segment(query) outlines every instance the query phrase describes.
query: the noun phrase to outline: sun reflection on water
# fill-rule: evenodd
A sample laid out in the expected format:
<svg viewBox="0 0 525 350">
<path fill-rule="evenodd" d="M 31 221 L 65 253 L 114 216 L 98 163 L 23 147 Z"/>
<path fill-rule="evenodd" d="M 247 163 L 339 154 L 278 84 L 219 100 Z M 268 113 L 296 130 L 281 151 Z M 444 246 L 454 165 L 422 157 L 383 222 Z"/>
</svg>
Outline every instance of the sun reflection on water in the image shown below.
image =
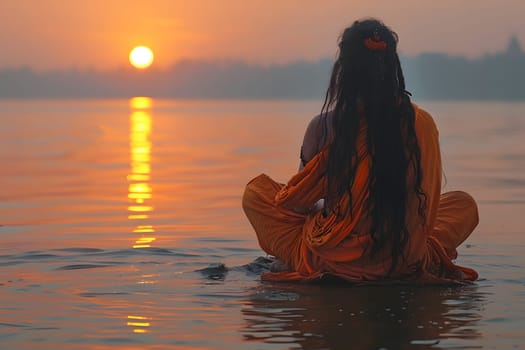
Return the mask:
<svg viewBox="0 0 525 350">
<path fill-rule="evenodd" d="M 147 333 L 148 329 L 147 328 L 151 326 L 150 322 L 151 318 L 142 316 L 130 315 L 128 316 L 127 317 L 128 321 L 127 322 L 127 326 L 132 327 L 134 327 L 133 330 L 134 333 Z"/>
<path fill-rule="evenodd" d="M 151 177 L 151 153 L 152 145 L 150 140 L 150 136 L 152 128 L 152 116 L 150 110 L 152 106 L 152 99 L 145 97 L 135 97 L 130 100 L 131 113 L 130 120 L 130 165 L 131 171 L 127 178 L 129 183 L 128 199 L 130 203 L 128 207 L 128 219 L 133 220 L 141 220 L 132 232 L 141 236 L 134 241 L 133 248 L 149 248 L 156 239 L 153 235 L 156 232 L 154 226 L 142 221 L 150 218 L 153 208 L 148 202 L 153 199 L 153 191 L 149 182 Z"/>
</svg>

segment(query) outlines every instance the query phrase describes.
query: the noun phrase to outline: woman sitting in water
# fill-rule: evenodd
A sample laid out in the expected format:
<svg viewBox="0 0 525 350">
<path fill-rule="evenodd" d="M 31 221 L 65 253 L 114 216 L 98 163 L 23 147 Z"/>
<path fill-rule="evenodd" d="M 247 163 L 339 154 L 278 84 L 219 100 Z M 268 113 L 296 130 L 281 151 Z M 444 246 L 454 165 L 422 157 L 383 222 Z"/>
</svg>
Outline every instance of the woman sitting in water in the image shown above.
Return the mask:
<svg viewBox="0 0 525 350">
<path fill-rule="evenodd" d="M 262 275 L 266 280 L 316 280 L 328 275 L 354 282 L 385 280 L 412 280 L 434 282 L 452 282 L 478 279 L 474 270 L 456 265 L 451 261 L 457 257 L 456 249 L 471 233 L 478 224 L 477 205 L 469 194 L 457 191 L 441 194 L 442 171 L 437 129 L 432 118 L 426 111 L 411 103 L 405 84 L 397 51 L 397 35 L 379 21 L 371 19 L 356 22 L 344 31 L 339 44 L 339 55 L 334 65 L 324 105 L 320 114 L 311 121 L 306 131 L 301 152 L 302 168 L 285 186 L 262 174 L 247 184 L 243 199 L 243 208 L 256 233 L 261 248 L 284 264 L 282 270 Z"/>
</svg>

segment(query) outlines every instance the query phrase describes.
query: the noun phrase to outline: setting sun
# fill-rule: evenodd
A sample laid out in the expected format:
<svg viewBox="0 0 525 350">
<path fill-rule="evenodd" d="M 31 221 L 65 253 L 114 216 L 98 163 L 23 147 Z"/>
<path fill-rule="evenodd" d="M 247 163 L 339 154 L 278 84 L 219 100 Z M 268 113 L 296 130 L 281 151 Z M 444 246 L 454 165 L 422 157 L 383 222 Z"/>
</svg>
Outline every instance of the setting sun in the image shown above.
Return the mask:
<svg viewBox="0 0 525 350">
<path fill-rule="evenodd" d="M 144 69 L 149 67 L 152 63 L 154 59 L 154 55 L 151 49 L 145 46 L 137 46 L 130 52 L 129 56 L 129 60 L 132 66 L 138 69 Z"/>
</svg>

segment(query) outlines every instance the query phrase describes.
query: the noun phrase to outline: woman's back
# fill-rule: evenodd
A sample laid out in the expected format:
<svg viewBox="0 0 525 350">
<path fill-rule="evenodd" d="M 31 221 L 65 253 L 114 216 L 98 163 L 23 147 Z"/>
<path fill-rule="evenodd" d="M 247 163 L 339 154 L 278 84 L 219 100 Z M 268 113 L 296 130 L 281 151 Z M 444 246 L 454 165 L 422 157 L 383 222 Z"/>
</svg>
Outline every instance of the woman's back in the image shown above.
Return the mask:
<svg viewBox="0 0 525 350">
<path fill-rule="evenodd" d="M 308 248 L 322 259 L 309 258 L 310 266 L 305 266 L 307 260 L 302 257 L 300 261 L 290 263 L 297 270 L 315 270 L 320 268 L 314 264 L 328 265 L 337 263 L 329 268 L 334 271 L 341 269 L 336 266 L 345 261 L 345 274 L 355 277 L 353 273 L 367 276 L 367 279 L 376 279 L 387 274 L 391 265 L 390 246 L 385 246 L 378 254 L 370 255 L 365 253 L 373 244 L 370 234 L 372 224 L 367 201 L 369 197 L 370 164 L 371 160 L 367 145 L 367 129 L 365 121 L 360 124 L 357 140 L 358 160 L 352 189 L 338 199 L 331 211 L 311 211 L 306 215 L 302 233 Z M 409 242 L 404 248 L 403 255 L 410 257 L 397 267 L 406 274 L 407 266 L 421 259 L 421 242 L 425 242 L 432 226 L 425 222 L 434 220 L 440 191 L 441 181 L 441 168 L 437 130 L 431 116 L 425 111 L 414 105 L 416 117 L 416 131 L 418 136 L 425 140 L 421 148 L 421 161 L 425 175 L 422 189 L 432 197 L 423 216 L 419 215 L 419 199 L 416 192 L 412 191 L 407 197 L 406 225 L 411 234 Z M 326 187 L 326 170 L 329 152 L 328 141 L 306 165 L 305 169 L 293 178 L 276 195 L 276 204 L 290 209 L 308 208 L 320 199 L 327 196 Z M 316 123 L 323 123 L 322 119 L 316 117 L 310 125 L 317 128 Z M 413 174 L 407 177 L 407 183 L 414 183 Z M 354 215 L 347 215 L 350 211 Z M 361 266 L 358 270 L 355 266 Z"/>
<path fill-rule="evenodd" d="M 453 196 L 454 201 L 443 200 L 440 195 L 441 183 L 441 162 L 437 129 L 431 116 L 411 103 L 405 84 L 397 52 L 397 35 L 378 20 L 357 21 L 343 32 L 339 46 L 340 52 L 334 66 L 321 114 L 313 119 L 307 129 L 301 151 L 302 170 L 283 186 L 263 175 L 253 180 L 248 184 L 243 201 L 245 211 L 256 231 L 261 248 L 285 261 L 290 269 L 286 278 L 314 278 L 326 273 L 350 280 L 375 280 L 385 278 L 402 278 L 420 276 L 435 276 L 434 270 L 444 270 L 442 277 L 460 272 L 471 279 L 476 277 L 474 271 L 457 267 L 449 259 L 454 256 L 457 242 L 461 243 L 477 223 L 477 209 L 471 197 L 463 194 Z M 446 247 L 433 237 L 439 212 L 450 217 L 458 205 L 468 209 L 464 221 L 469 223 L 456 232 L 456 239 L 443 239 L 450 242 Z M 325 200 L 323 211 L 316 211 L 314 205 L 321 199 Z"/>
</svg>

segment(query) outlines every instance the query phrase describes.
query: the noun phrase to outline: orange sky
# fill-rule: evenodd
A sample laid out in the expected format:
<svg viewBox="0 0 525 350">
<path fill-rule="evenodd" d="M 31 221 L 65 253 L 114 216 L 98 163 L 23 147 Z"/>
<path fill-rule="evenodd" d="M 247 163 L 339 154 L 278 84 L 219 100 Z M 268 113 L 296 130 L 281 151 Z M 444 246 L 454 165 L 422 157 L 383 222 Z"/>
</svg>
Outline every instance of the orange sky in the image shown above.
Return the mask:
<svg viewBox="0 0 525 350">
<path fill-rule="evenodd" d="M 155 51 L 157 67 L 166 67 L 182 58 L 217 59 L 238 59 L 261 63 L 284 62 L 300 59 L 315 60 L 324 57 L 333 57 L 336 51 L 336 39 L 343 28 L 355 19 L 365 16 L 380 17 L 401 36 L 400 50 L 403 54 L 412 55 L 422 52 L 435 51 L 472 56 L 502 50 L 513 32 L 525 43 L 525 27 L 522 15 L 525 11 L 525 1 L 519 0 L 408 0 L 394 1 L 378 0 L 373 2 L 349 0 L 141 0 L 0 0 L 0 48 L 0 68 L 28 66 L 38 70 L 69 68 L 85 68 L 108 69 L 128 65 L 127 59 L 130 49 L 135 45 L 141 44 L 150 46 Z"/>
</svg>

